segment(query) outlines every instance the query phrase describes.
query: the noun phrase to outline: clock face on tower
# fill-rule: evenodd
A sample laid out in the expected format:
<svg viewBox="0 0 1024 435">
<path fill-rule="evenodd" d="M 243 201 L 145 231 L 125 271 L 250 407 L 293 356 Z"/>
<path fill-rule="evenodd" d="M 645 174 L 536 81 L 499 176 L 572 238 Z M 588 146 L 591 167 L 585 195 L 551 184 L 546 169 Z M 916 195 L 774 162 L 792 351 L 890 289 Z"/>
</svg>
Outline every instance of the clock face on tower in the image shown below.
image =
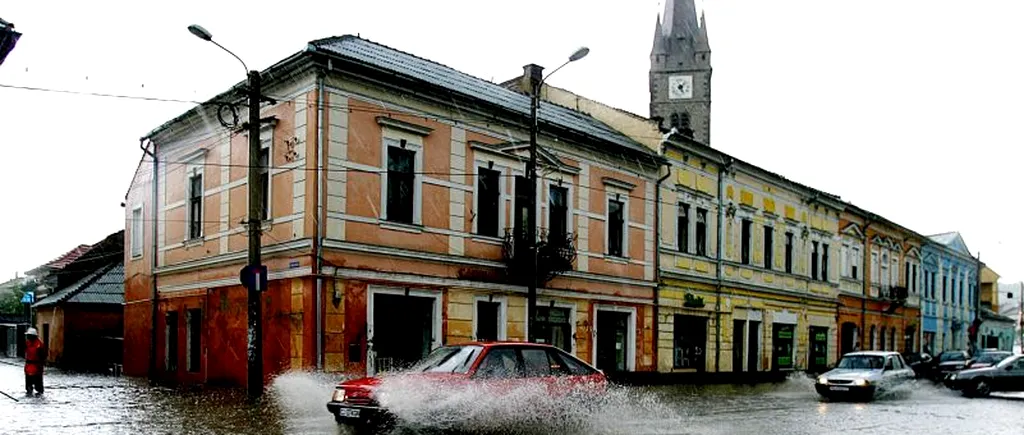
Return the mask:
<svg viewBox="0 0 1024 435">
<path fill-rule="evenodd" d="M 669 99 L 690 99 L 693 95 L 693 77 L 690 75 L 676 75 L 668 77 L 668 85 L 669 91 L 668 93 Z"/>
</svg>

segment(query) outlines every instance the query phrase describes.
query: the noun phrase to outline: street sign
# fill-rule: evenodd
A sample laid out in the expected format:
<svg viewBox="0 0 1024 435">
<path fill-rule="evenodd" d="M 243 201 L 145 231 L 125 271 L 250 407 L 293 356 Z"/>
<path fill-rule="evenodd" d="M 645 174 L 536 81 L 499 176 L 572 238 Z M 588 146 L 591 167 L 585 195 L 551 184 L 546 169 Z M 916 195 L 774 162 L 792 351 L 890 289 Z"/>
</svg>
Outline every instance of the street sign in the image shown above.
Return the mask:
<svg viewBox="0 0 1024 435">
<path fill-rule="evenodd" d="M 266 291 L 268 279 L 268 268 L 264 265 L 255 266 L 247 265 L 240 270 L 240 281 L 243 286 L 248 289 L 253 289 L 259 292 Z"/>
</svg>

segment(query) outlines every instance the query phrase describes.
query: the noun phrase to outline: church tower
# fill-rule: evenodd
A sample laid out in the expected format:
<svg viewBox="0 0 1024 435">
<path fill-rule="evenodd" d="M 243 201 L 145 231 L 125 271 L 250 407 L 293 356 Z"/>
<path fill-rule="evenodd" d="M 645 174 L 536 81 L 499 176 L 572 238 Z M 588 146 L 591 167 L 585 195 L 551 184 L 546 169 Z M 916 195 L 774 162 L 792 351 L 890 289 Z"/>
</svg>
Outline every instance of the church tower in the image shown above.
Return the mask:
<svg viewBox="0 0 1024 435">
<path fill-rule="evenodd" d="M 710 58 L 711 54 L 703 12 L 698 19 L 694 0 L 666 0 L 664 15 L 656 21 L 649 76 L 650 92 L 650 117 L 661 119 L 663 128 L 675 128 L 680 132 L 706 144 L 710 144 L 711 74 Z"/>
</svg>

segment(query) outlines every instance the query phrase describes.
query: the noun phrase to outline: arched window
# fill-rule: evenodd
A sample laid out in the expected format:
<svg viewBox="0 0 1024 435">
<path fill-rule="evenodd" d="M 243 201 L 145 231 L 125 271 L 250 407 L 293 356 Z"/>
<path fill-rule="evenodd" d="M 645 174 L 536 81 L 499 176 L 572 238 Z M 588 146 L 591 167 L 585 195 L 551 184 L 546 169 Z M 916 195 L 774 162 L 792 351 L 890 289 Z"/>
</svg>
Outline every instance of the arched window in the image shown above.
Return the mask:
<svg viewBox="0 0 1024 435">
<path fill-rule="evenodd" d="M 686 112 L 679 113 L 679 128 L 682 132 L 682 130 L 689 130 L 691 127 L 690 115 Z"/>
</svg>

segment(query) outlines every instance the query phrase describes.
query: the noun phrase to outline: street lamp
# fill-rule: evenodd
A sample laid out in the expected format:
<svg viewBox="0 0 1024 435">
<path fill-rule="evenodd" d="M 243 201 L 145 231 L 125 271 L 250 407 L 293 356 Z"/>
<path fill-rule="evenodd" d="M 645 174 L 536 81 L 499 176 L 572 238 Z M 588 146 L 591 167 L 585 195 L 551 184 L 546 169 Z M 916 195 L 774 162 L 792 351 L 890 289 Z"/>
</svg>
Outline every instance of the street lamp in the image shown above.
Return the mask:
<svg viewBox="0 0 1024 435">
<path fill-rule="evenodd" d="M 540 92 L 545 81 L 556 72 L 568 64 L 586 57 L 589 53 L 589 47 L 580 47 L 569 56 L 568 60 L 547 75 L 542 76 L 543 67 L 535 65 L 528 65 L 527 70 L 531 87 L 530 156 L 528 168 L 528 175 L 530 187 L 532 193 L 528 202 L 527 231 L 527 238 L 530 248 L 530 266 L 528 282 L 528 307 L 527 320 L 528 342 L 536 342 L 536 329 L 535 325 L 536 313 L 537 285 L 538 255 L 537 220 L 536 212 L 537 208 L 537 149 L 538 115 Z"/>
<path fill-rule="evenodd" d="M 262 358 L 262 334 L 260 292 L 264 289 L 261 283 L 265 282 L 266 271 L 261 265 L 261 219 L 264 201 L 262 197 L 263 190 L 258 182 L 260 166 L 259 156 L 261 151 L 260 134 L 260 107 L 261 97 L 260 92 L 261 80 L 260 73 L 254 69 L 250 71 L 242 59 L 226 48 L 214 41 L 211 33 L 199 25 L 189 25 L 188 29 L 190 33 L 201 39 L 212 43 L 237 59 L 246 70 L 248 82 L 247 96 L 249 115 L 248 125 L 249 145 L 249 165 L 248 180 L 249 202 L 248 235 L 248 264 L 242 271 L 242 280 L 247 288 L 248 333 L 247 360 L 247 388 L 249 397 L 255 399 L 262 395 L 263 389 Z"/>
</svg>

